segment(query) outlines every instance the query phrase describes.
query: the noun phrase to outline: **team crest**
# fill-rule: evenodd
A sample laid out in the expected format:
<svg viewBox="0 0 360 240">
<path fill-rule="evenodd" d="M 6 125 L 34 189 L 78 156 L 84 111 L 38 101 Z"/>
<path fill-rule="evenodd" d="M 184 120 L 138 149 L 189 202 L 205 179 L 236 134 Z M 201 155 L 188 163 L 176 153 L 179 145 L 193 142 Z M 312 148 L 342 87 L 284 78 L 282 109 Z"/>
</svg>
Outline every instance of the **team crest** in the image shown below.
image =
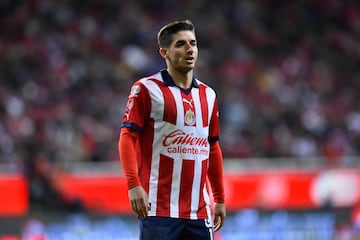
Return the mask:
<svg viewBox="0 0 360 240">
<path fill-rule="evenodd" d="M 186 124 L 191 126 L 195 124 L 195 120 L 196 120 L 194 112 L 190 109 L 186 111 L 185 118 L 185 122 Z"/>
<path fill-rule="evenodd" d="M 134 87 L 133 85 L 130 92 L 130 96 L 128 97 L 132 97 L 137 96 L 141 89 L 142 88 L 138 85 L 134 85 Z"/>
</svg>

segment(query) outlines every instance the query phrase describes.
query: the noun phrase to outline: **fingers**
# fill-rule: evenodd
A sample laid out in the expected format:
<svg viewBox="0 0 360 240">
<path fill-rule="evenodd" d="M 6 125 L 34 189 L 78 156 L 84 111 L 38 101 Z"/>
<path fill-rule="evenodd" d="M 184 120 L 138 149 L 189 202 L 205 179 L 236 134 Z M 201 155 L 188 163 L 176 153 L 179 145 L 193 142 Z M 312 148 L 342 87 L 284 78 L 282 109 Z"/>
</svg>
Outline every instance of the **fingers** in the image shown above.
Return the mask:
<svg viewBox="0 0 360 240">
<path fill-rule="evenodd" d="M 150 209 L 150 205 L 149 204 L 147 195 L 143 188 L 140 185 L 129 190 L 129 197 L 132 209 L 138 216 L 142 218 L 147 216 Z"/>
<path fill-rule="evenodd" d="M 214 232 L 218 231 L 223 225 L 226 217 L 226 211 L 225 204 L 223 203 L 215 203 L 214 208 Z"/>
<path fill-rule="evenodd" d="M 214 232 L 216 232 L 223 226 L 224 220 L 221 216 L 217 216 L 216 218 L 215 216 L 214 223 Z"/>
<path fill-rule="evenodd" d="M 149 209 L 150 211 L 150 206 L 147 202 L 146 200 L 142 199 L 135 199 L 131 201 L 131 205 L 133 210 L 139 217 L 143 218 L 147 216 Z"/>
</svg>

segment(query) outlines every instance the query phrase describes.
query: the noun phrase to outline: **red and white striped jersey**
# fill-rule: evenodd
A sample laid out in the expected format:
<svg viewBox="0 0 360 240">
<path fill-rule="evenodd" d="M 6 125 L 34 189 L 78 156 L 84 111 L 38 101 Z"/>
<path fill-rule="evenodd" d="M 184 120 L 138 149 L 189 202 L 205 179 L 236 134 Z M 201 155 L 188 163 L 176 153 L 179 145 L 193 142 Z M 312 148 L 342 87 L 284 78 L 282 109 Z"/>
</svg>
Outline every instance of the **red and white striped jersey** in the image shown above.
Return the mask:
<svg viewBox="0 0 360 240">
<path fill-rule="evenodd" d="M 209 161 L 210 142 L 218 140 L 219 132 L 218 107 L 214 90 L 194 77 L 191 88 L 185 90 L 176 86 L 168 72 L 164 70 L 154 75 L 139 80 L 132 86 L 127 105 L 122 121 L 122 127 L 129 127 L 139 132 L 141 137 L 137 144 L 137 158 L 138 172 L 141 183 L 148 195 L 151 206 L 148 216 L 158 216 L 191 219 L 205 219 L 211 217 L 210 208 L 210 199 L 206 183 L 207 172 Z"/>
</svg>

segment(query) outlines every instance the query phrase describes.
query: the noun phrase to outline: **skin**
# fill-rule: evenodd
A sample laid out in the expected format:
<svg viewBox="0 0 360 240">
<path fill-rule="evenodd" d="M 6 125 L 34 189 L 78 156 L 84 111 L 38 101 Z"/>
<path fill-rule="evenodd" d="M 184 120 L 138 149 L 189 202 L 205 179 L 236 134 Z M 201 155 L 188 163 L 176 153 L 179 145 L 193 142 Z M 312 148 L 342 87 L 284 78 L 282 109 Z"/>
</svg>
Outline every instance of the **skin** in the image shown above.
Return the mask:
<svg viewBox="0 0 360 240">
<path fill-rule="evenodd" d="M 172 77 L 174 81 L 179 87 L 184 88 L 188 88 L 192 85 L 193 71 L 194 67 L 198 57 L 198 51 L 197 42 L 194 33 L 190 31 L 180 31 L 173 35 L 173 40 L 169 48 L 160 48 L 159 51 L 160 55 L 165 59 L 168 69 L 167 69 L 169 73 Z"/>
<path fill-rule="evenodd" d="M 180 87 L 186 89 L 192 86 L 193 70 L 198 57 L 198 49 L 195 34 L 191 31 L 180 31 L 173 35 L 173 40 L 171 44 L 168 48 L 160 48 L 159 51 L 160 55 L 165 59 L 169 73 L 172 77 L 175 83 Z M 148 196 L 142 186 L 138 186 L 128 190 L 129 198 L 133 211 L 140 217 L 146 217 L 149 209 L 150 211 L 150 206 L 148 200 Z M 214 232 L 218 231 L 223 226 L 226 215 L 225 203 L 214 203 L 214 207 L 213 211 L 214 217 Z"/>
</svg>

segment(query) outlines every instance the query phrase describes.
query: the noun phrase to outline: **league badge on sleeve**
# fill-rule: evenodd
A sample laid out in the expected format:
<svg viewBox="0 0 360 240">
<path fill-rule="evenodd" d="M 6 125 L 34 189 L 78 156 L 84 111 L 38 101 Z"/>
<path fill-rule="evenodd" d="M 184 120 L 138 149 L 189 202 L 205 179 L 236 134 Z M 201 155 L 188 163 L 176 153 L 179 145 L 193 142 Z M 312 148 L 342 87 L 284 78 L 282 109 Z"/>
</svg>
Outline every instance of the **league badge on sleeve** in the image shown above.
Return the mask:
<svg viewBox="0 0 360 240">
<path fill-rule="evenodd" d="M 141 89 L 142 88 L 138 85 L 134 85 L 134 87 L 133 85 L 130 92 L 130 96 L 128 97 L 136 97 L 139 93 Z"/>
</svg>

